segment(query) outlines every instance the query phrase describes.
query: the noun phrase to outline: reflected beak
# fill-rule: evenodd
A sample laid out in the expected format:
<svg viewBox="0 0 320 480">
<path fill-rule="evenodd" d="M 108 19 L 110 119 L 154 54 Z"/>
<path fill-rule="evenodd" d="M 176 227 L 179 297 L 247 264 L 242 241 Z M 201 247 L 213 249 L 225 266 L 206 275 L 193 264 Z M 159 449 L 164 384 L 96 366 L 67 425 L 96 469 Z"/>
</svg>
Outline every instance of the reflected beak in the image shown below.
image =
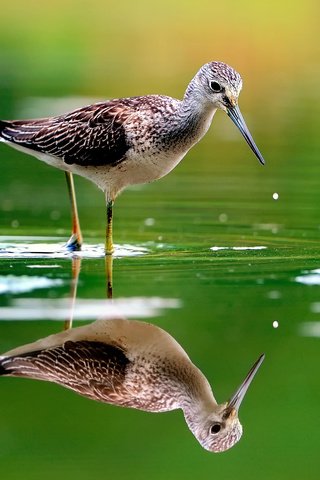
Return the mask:
<svg viewBox="0 0 320 480">
<path fill-rule="evenodd" d="M 238 105 L 227 108 L 227 114 L 238 128 L 261 164 L 264 166 L 265 162 L 249 131 L 243 118 Z"/>
<path fill-rule="evenodd" d="M 255 363 L 250 370 L 245 379 L 241 385 L 236 392 L 229 401 L 227 405 L 227 410 L 231 412 L 234 408 L 237 412 L 238 411 L 244 397 L 255 375 L 263 361 L 266 355 L 262 354 Z"/>
</svg>

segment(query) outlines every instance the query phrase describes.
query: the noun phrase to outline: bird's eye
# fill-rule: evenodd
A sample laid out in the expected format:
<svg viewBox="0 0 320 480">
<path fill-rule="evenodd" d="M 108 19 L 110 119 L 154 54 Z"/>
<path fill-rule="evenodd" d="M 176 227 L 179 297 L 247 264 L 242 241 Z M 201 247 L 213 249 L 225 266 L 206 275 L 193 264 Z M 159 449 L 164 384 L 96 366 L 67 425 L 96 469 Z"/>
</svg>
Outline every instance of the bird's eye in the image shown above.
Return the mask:
<svg viewBox="0 0 320 480">
<path fill-rule="evenodd" d="M 211 434 L 215 434 L 219 433 L 219 432 L 221 429 L 221 424 L 217 423 L 211 426 L 210 431 Z"/>
<path fill-rule="evenodd" d="M 222 87 L 221 86 L 218 82 L 214 81 L 210 82 L 210 87 L 212 91 L 216 93 L 222 91 Z"/>
</svg>

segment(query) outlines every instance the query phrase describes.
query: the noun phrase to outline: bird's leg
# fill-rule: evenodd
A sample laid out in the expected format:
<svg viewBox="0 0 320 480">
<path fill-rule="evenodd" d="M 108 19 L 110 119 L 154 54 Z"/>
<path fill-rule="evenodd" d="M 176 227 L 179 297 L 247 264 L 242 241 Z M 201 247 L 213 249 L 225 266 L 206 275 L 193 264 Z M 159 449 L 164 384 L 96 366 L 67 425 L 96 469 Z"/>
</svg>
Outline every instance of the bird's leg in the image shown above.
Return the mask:
<svg viewBox="0 0 320 480">
<path fill-rule="evenodd" d="M 106 284 L 107 290 L 107 297 L 108 299 L 112 299 L 113 295 L 113 256 L 111 255 L 106 255 L 105 259 L 106 265 L 106 272 L 107 286 Z"/>
<path fill-rule="evenodd" d="M 72 219 L 72 232 L 71 236 L 66 245 L 66 247 L 72 251 L 77 251 L 81 250 L 82 242 L 82 237 L 77 207 L 75 191 L 74 185 L 73 176 L 71 172 L 65 171 L 66 178 L 69 195 L 71 207 Z"/>
<path fill-rule="evenodd" d="M 106 234 L 106 238 L 105 251 L 106 255 L 112 255 L 114 251 L 112 236 L 112 227 L 113 207 L 114 201 L 112 200 L 107 199 L 107 219 Z"/>
<path fill-rule="evenodd" d="M 69 318 L 64 323 L 64 330 L 67 330 L 72 328 L 73 319 L 74 313 L 74 308 L 76 299 L 77 289 L 79 277 L 81 266 L 81 260 L 83 260 L 79 257 L 73 257 L 72 260 L 72 274 L 70 294 L 70 309 Z"/>
</svg>

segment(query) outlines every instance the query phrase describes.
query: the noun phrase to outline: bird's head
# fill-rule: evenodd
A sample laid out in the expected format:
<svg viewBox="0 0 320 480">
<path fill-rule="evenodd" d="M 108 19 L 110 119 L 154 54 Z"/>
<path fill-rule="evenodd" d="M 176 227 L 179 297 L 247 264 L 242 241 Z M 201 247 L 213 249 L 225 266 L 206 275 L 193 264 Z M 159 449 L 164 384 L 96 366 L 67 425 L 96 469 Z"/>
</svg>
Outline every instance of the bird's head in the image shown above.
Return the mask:
<svg viewBox="0 0 320 480">
<path fill-rule="evenodd" d="M 211 104 L 216 108 L 225 111 L 230 118 L 240 131 L 261 164 L 265 163 L 263 158 L 250 133 L 243 118 L 238 105 L 238 99 L 242 86 L 242 80 L 240 74 L 231 67 L 222 62 L 214 61 L 203 65 L 195 77 L 195 90 L 201 93 L 202 98 L 207 102 Z"/>
<path fill-rule="evenodd" d="M 207 450 L 214 452 L 221 452 L 229 449 L 240 440 L 242 433 L 242 426 L 239 421 L 238 414 L 240 405 L 252 381 L 264 358 L 262 354 L 250 370 L 245 379 L 235 393 L 228 402 L 217 406 L 214 411 L 204 417 L 193 425 L 188 424 L 202 446 Z"/>
<path fill-rule="evenodd" d="M 203 65 L 199 71 L 197 77 L 200 84 L 207 99 L 217 108 L 227 111 L 227 108 L 233 107 L 237 105 L 240 92 L 242 88 L 242 80 L 239 73 L 225 63 L 215 61 Z"/>
</svg>

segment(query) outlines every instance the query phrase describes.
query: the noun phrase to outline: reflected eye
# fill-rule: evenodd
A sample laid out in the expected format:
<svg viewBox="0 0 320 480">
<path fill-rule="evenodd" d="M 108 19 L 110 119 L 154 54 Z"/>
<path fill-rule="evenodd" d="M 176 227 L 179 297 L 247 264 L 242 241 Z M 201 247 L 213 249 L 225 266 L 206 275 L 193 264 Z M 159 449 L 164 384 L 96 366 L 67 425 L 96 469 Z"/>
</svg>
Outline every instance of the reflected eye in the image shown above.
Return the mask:
<svg viewBox="0 0 320 480">
<path fill-rule="evenodd" d="M 218 92 L 222 91 L 222 87 L 221 86 L 218 82 L 214 81 L 213 81 L 211 82 L 210 83 L 210 87 L 212 91 L 217 93 Z"/>
<path fill-rule="evenodd" d="M 219 432 L 221 429 L 221 424 L 217 423 L 211 426 L 210 431 L 211 434 L 215 434 L 219 433 Z"/>
</svg>

